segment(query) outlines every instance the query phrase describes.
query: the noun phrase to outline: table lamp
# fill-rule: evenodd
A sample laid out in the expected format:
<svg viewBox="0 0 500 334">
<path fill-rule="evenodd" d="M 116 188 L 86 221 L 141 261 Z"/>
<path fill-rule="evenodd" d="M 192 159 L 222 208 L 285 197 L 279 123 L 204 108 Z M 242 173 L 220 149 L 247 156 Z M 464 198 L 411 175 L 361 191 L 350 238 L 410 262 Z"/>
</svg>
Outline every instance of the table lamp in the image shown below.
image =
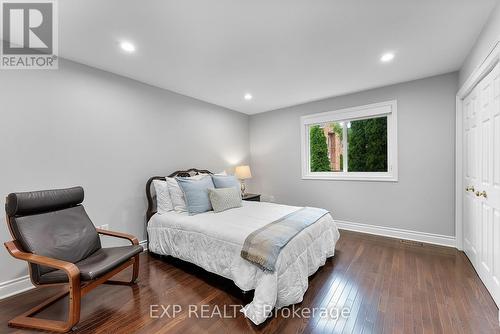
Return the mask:
<svg viewBox="0 0 500 334">
<path fill-rule="evenodd" d="M 241 184 L 241 192 L 243 197 L 246 193 L 245 191 L 246 189 L 245 180 L 248 179 L 252 178 L 252 176 L 250 168 L 248 165 L 243 165 L 241 166 L 237 166 L 235 169 L 235 176 L 240 180 Z"/>
</svg>

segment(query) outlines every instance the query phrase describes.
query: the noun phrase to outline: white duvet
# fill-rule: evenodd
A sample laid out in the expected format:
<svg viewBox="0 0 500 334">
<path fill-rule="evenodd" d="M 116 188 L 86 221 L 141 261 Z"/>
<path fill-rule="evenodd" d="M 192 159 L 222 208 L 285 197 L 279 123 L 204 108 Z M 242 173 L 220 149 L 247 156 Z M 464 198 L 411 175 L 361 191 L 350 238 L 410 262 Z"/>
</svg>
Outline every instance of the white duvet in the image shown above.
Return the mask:
<svg viewBox="0 0 500 334">
<path fill-rule="evenodd" d="M 317 222 L 305 229 L 292 239 L 282 250 L 277 260 L 275 272 L 266 272 L 244 259 L 240 255 L 243 243 L 248 235 L 257 229 L 299 209 L 299 207 L 260 202 L 244 201 L 242 207 L 225 211 L 220 213 L 209 212 L 192 216 L 175 212 L 156 214 L 152 217 L 148 225 L 149 241 L 149 250 L 158 254 L 169 255 L 197 265 L 208 271 L 232 280 L 241 289 L 245 291 L 255 289 L 254 300 L 241 310 L 255 325 L 264 322 L 274 307 L 279 308 L 301 302 L 304 294 L 308 287 L 308 277 L 324 264 L 327 258 L 333 256 L 339 235 L 336 225 L 330 214 L 325 215 Z"/>
</svg>

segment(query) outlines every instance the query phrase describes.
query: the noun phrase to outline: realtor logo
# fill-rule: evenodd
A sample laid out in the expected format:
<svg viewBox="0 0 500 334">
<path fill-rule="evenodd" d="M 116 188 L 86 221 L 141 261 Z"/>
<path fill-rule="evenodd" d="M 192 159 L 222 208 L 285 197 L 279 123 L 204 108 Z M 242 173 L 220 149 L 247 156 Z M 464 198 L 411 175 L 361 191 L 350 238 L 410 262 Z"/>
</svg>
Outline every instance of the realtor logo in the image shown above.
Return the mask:
<svg viewBox="0 0 500 334">
<path fill-rule="evenodd" d="M 32 0 L 29 2 L 25 2 L 17 0 L 1 0 L 1 16 L 2 20 L 1 29 L 2 43 L 0 68 L 5 69 L 58 69 L 57 45 L 57 13 L 55 0 Z"/>
</svg>

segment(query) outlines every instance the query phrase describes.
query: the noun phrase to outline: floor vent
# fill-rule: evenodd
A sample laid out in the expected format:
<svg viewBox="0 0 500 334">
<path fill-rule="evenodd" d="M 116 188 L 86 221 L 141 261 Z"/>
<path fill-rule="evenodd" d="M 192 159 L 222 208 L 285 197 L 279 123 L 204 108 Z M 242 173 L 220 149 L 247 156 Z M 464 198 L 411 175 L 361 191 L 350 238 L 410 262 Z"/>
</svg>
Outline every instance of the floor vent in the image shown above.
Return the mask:
<svg viewBox="0 0 500 334">
<path fill-rule="evenodd" d="M 405 245 L 415 246 L 422 247 L 424 244 L 421 242 L 411 240 L 407 240 L 401 239 L 400 242 Z"/>
</svg>

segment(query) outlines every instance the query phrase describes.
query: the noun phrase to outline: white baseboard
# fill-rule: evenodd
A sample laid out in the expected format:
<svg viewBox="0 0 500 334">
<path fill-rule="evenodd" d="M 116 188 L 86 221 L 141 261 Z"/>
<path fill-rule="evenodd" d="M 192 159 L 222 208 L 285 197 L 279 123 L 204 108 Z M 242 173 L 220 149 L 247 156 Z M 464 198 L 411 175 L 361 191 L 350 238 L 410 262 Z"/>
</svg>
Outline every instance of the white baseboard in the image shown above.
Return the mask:
<svg viewBox="0 0 500 334">
<path fill-rule="evenodd" d="M 0 300 L 4 299 L 9 297 L 26 291 L 34 288 L 35 287 L 31 282 L 29 275 L 24 276 L 7 281 L 4 282 L 0 282 Z M 148 244 L 147 240 L 139 241 L 139 243 L 144 249 L 146 252 L 148 248 Z"/>
<path fill-rule="evenodd" d="M 407 230 L 395 228 L 378 226 L 344 221 L 335 220 L 339 229 L 341 229 L 358 232 L 395 238 L 415 241 L 456 248 L 456 242 L 455 237 L 442 235 L 423 232 Z"/>
<path fill-rule="evenodd" d="M 27 275 L 18 278 L 0 283 L 0 300 L 4 299 L 9 297 L 26 291 L 35 288 L 31 282 L 30 277 Z"/>
</svg>

